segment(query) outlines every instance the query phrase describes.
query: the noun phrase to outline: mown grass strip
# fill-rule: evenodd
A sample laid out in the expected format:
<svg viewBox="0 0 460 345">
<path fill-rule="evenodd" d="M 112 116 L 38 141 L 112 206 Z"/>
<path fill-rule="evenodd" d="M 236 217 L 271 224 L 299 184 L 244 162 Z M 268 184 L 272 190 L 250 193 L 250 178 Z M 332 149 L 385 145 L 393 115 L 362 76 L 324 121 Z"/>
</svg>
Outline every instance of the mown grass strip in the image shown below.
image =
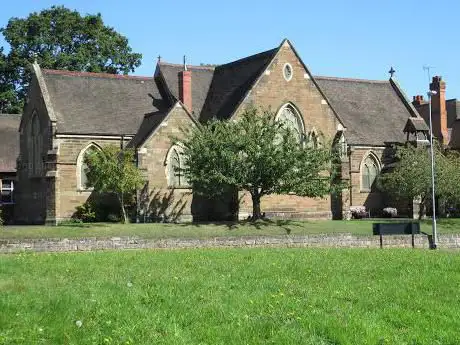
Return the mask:
<svg viewBox="0 0 460 345">
<path fill-rule="evenodd" d="M 206 250 L 102 252 L 57 254 L 0 255 L 0 344 L 270 344 L 460 344 L 460 311 L 459 307 L 460 255 L 454 252 L 416 250 L 322 249 L 241 249 L 227 250 Z"/>
<path fill-rule="evenodd" d="M 133 236 L 151 239 L 180 238 L 202 239 L 216 237 L 239 236 L 273 236 L 289 234 L 295 235 L 349 233 L 356 235 L 372 235 L 372 222 L 379 220 L 339 221 L 292 221 L 274 220 L 272 221 L 262 221 L 255 224 L 247 222 L 233 223 L 199 224 L 188 223 L 180 224 L 162 224 L 158 223 L 140 224 L 130 224 L 126 225 L 109 223 L 81 224 L 62 226 L 10 226 L 0 227 L 0 239 L 25 239 L 48 238 L 77 238 L 92 237 L 107 238 L 117 236 Z M 446 219 L 439 222 L 439 234 L 460 233 L 460 219 Z M 431 233 L 431 224 L 427 221 L 423 221 L 420 229 L 427 233 Z"/>
</svg>

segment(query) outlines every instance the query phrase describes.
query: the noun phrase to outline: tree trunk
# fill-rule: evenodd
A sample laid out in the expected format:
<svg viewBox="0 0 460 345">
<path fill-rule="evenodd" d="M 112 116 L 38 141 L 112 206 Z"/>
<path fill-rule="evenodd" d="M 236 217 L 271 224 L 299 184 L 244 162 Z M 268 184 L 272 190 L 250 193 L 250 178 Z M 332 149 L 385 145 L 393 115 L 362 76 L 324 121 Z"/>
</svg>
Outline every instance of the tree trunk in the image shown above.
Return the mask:
<svg viewBox="0 0 460 345">
<path fill-rule="evenodd" d="M 122 192 L 121 195 L 119 197 L 120 205 L 122 213 L 122 218 L 123 224 L 127 224 L 128 223 L 127 218 L 126 212 L 124 204 L 124 196 Z"/>
<path fill-rule="evenodd" d="M 260 204 L 260 195 L 259 195 L 255 193 L 255 194 L 250 195 L 252 196 L 253 210 L 253 215 L 252 220 L 254 221 L 258 220 L 262 218 Z"/>
<path fill-rule="evenodd" d="M 421 200 L 419 208 L 419 220 L 421 220 L 425 218 L 426 214 L 426 199 L 424 196 Z"/>
</svg>

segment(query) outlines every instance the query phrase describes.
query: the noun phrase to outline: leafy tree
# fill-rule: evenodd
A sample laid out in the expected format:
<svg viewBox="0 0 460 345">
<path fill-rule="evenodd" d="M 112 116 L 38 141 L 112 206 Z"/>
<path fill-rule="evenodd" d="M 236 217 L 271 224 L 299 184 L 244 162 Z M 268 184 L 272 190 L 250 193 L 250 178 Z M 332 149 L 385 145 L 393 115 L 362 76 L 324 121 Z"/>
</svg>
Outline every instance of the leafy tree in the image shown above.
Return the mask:
<svg viewBox="0 0 460 345">
<path fill-rule="evenodd" d="M 435 162 L 438 167 L 436 186 L 437 195 L 439 195 L 441 204 L 450 205 L 460 204 L 460 157 L 458 152 L 452 151 L 447 151 Z"/>
<path fill-rule="evenodd" d="M 62 69 L 74 71 L 104 72 L 112 74 L 133 72 L 141 63 L 141 54 L 133 53 L 126 37 L 122 36 L 112 28 L 104 25 L 101 15 L 84 15 L 61 6 L 55 6 L 38 12 L 31 13 L 27 18 L 11 18 L 6 26 L 0 29 L 11 48 L 7 57 L 8 75 L 12 78 L 6 82 L 0 79 L 0 97 L 3 88 L 14 91 L 14 100 L 11 104 L 11 109 L 16 111 L 24 100 L 30 78 L 29 64 L 36 60 L 43 68 L 54 69 Z M 8 100 L 12 97 L 8 94 Z"/>
<path fill-rule="evenodd" d="M 195 127 L 184 131 L 184 137 L 181 141 L 184 149 L 184 156 L 186 163 L 184 173 L 195 192 L 210 195 L 219 195 L 231 188 L 248 191 L 251 195 L 253 204 L 253 220 L 261 219 L 261 210 L 260 205 L 262 197 L 271 194 L 283 194 L 291 192 L 301 196 L 316 197 L 323 197 L 331 191 L 331 151 L 325 148 L 314 148 L 307 145 L 300 145 L 297 137 L 280 122 L 276 122 L 274 114 L 269 111 L 264 111 L 261 115 L 256 108 L 248 108 L 238 121 L 212 121 L 205 125 Z"/>
<path fill-rule="evenodd" d="M 89 168 L 87 172 L 89 185 L 93 186 L 96 192 L 107 193 L 115 193 L 118 199 L 124 224 L 128 222 L 126 211 L 126 205 L 128 200 L 132 197 L 136 190 L 142 186 L 143 180 L 140 171 L 134 163 L 134 149 L 128 149 L 121 150 L 116 146 L 107 146 L 103 151 L 95 150 L 89 153 L 85 159 Z"/>
<path fill-rule="evenodd" d="M 396 161 L 394 169 L 381 175 L 378 182 L 381 188 L 396 197 L 408 200 L 412 200 L 417 197 L 421 197 L 421 207 L 419 217 L 423 216 L 428 202 L 430 202 L 432 190 L 431 169 L 431 161 L 429 148 L 421 147 L 408 146 L 406 147 L 398 147 L 396 151 Z M 456 181 L 460 182 L 460 161 L 457 155 L 451 153 L 445 154 L 437 145 L 435 148 L 435 181 L 436 187 L 435 192 L 437 198 L 453 202 L 460 197 L 460 187 L 454 186 Z"/>
<path fill-rule="evenodd" d="M 7 57 L 4 53 L 3 47 L 0 47 L 0 114 L 5 113 L 19 113 L 22 108 L 16 105 L 16 95 L 14 87 L 14 83 L 12 81 L 12 75 L 11 70 L 9 67 L 9 62 Z"/>
</svg>

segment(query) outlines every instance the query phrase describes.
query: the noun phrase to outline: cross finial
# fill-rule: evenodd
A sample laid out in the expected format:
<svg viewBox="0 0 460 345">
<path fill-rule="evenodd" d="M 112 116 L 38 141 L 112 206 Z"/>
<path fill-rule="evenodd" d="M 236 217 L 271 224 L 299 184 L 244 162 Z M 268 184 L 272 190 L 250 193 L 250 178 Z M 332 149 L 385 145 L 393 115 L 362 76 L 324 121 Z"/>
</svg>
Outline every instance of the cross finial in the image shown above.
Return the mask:
<svg viewBox="0 0 460 345">
<path fill-rule="evenodd" d="M 158 58 L 158 63 L 162 62 L 161 61 L 161 55 L 158 55 L 157 60 Z"/>
<path fill-rule="evenodd" d="M 388 72 L 390 74 L 390 78 L 393 78 L 394 73 L 395 75 L 396 69 L 395 71 L 393 67 L 392 66 Z"/>
</svg>

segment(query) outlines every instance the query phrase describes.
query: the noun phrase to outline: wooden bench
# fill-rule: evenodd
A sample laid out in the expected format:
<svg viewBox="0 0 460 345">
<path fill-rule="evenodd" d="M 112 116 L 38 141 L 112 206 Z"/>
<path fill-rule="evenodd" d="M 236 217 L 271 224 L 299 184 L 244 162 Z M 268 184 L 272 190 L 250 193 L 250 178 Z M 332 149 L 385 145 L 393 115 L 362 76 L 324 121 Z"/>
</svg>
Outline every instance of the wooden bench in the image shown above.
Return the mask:
<svg viewBox="0 0 460 345">
<path fill-rule="evenodd" d="M 387 223 L 373 223 L 373 235 L 380 235 L 380 248 L 383 248 L 383 235 L 412 235 L 412 247 L 415 248 L 415 241 L 414 234 L 420 234 L 420 222 L 389 222 Z"/>
</svg>

